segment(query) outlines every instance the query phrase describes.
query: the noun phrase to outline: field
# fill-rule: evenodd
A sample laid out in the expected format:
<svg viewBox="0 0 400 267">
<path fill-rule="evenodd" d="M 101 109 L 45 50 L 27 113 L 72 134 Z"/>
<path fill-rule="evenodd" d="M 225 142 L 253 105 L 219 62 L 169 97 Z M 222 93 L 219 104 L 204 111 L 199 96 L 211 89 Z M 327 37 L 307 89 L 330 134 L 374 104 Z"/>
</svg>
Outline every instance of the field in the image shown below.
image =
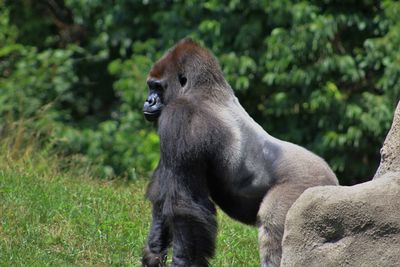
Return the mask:
<svg viewBox="0 0 400 267">
<path fill-rule="evenodd" d="M 150 204 L 143 198 L 147 180 L 142 179 L 132 182 L 99 180 L 72 170 L 59 171 L 59 159 L 32 154 L 28 157 L 13 158 L 9 155 L 0 157 L 0 266 L 140 266 L 140 257 L 150 223 Z M 257 235 L 256 229 L 234 222 L 219 210 L 218 215 L 219 228 L 216 257 L 211 262 L 211 266 L 258 266 Z"/>
</svg>

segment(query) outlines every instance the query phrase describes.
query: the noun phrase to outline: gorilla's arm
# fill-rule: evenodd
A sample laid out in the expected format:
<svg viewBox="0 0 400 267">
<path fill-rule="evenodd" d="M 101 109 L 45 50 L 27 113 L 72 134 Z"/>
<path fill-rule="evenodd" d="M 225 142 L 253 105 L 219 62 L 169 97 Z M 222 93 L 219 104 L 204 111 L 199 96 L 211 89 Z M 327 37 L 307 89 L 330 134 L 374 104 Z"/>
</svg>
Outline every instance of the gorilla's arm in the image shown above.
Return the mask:
<svg viewBox="0 0 400 267">
<path fill-rule="evenodd" d="M 142 266 L 147 267 L 155 267 L 164 266 L 167 254 L 167 250 L 172 238 L 171 233 L 171 229 L 170 224 L 162 213 L 163 204 L 160 195 L 160 178 L 162 178 L 160 172 L 160 166 L 158 166 L 153 175 L 151 184 L 149 186 L 146 195 L 148 199 L 152 202 L 152 222 L 150 231 L 148 237 L 147 244 L 144 250 L 142 261 Z"/>
<path fill-rule="evenodd" d="M 143 266 L 148 267 L 155 267 L 162 266 L 165 264 L 167 253 L 167 249 L 171 241 L 171 237 L 170 228 L 168 223 L 166 219 L 162 215 L 161 208 L 159 204 L 153 204 L 153 208 L 152 223 L 148 238 L 148 242 L 146 248 L 145 246 L 142 262 Z"/>
<path fill-rule="evenodd" d="M 153 203 L 153 218 L 151 230 L 149 235 L 148 242 L 142 261 L 144 266 L 163 266 L 167 248 L 170 243 L 170 239 L 172 236 L 173 250 L 172 266 L 207 266 L 207 259 L 213 256 L 216 232 L 215 207 L 208 197 L 208 192 L 205 186 L 205 181 L 203 175 L 194 175 L 188 170 L 192 170 L 195 173 L 202 173 L 199 167 L 194 166 L 192 168 L 181 170 L 171 170 L 163 166 L 162 161 L 157 172 L 161 180 L 153 182 L 150 188 L 150 193 L 149 197 Z M 153 190 L 159 186 L 161 190 Z"/>
<path fill-rule="evenodd" d="M 215 206 L 210 199 L 207 178 L 207 153 L 210 143 L 204 144 L 205 139 L 208 143 L 211 137 L 205 136 L 193 136 L 199 134 L 198 115 L 202 113 L 195 110 L 184 100 L 179 100 L 175 105 L 171 104 L 163 112 L 162 116 L 166 118 L 159 125 L 161 155 L 155 185 L 158 189 L 158 193 L 152 195 L 152 203 L 162 203 L 160 215 L 163 221 L 169 223 L 172 239 L 173 253 L 172 266 L 207 266 L 208 258 L 213 256 L 215 248 L 215 239 L 217 227 L 215 216 L 216 211 Z M 201 132 L 208 135 L 208 130 L 203 128 Z"/>
<path fill-rule="evenodd" d="M 176 197 L 173 205 L 172 216 L 171 214 L 173 241 L 173 261 L 171 266 L 193 266 L 200 267 L 207 266 L 208 259 L 214 255 L 215 245 L 215 238 L 217 230 L 217 224 L 215 218 L 215 205 L 205 196 L 201 197 L 197 197 L 194 189 L 189 186 L 186 191 Z M 197 178 L 192 176 L 191 178 Z"/>
</svg>

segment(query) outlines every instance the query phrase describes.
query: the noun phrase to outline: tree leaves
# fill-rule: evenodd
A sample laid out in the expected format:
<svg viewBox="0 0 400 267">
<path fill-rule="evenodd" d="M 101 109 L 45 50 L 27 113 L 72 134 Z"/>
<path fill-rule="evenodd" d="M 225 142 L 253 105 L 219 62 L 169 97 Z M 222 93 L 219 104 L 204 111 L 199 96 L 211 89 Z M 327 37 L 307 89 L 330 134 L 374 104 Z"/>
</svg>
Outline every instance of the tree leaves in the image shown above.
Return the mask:
<svg viewBox="0 0 400 267">
<path fill-rule="evenodd" d="M 379 161 L 379 149 L 390 124 L 391 114 L 400 96 L 400 5 L 398 1 L 388 0 L 378 2 L 369 0 L 340 2 L 331 0 L 317 1 L 278 0 L 260 1 L 139 1 L 123 0 L 115 2 L 72 0 L 65 0 L 63 7 L 69 11 L 73 20 L 64 27 L 78 25 L 84 29 L 85 39 L 67 38 L 63 35 L 74 31 L 63 31 L 43 5 L 35 5 L 28 1 L 21 3 L 10 1 L 2 4 L 0 20 L 0 104 L 0 112 L 6 113 L 16 109 L 9 100 L 19 91 L 19 97 L 27 106 L 23 111 L 26 117 L 33 116 L 27 110 L 35 110 L 57 99 L 58 103 L 51 108 L 54 120 L 61 128 L 55 132 L 64 153 L 83 153 L 104 168 L 105 175 L 125 174 L 132 178 L 151 170 L 157 160 L 157 140 L 154 128 L 144 123 L 141 111 L 146 92 L 145 80 L 152 63 L 181 38 L 190 36 L 212 50 L 220 62 L 225 76 L 236 92 L 241 102 L 253 117 L 274 136 L 303 145 L 324 157 L 336 171 L 343 184 L 350 184 L 362 181 L 372 175 Z"/>
</svg>

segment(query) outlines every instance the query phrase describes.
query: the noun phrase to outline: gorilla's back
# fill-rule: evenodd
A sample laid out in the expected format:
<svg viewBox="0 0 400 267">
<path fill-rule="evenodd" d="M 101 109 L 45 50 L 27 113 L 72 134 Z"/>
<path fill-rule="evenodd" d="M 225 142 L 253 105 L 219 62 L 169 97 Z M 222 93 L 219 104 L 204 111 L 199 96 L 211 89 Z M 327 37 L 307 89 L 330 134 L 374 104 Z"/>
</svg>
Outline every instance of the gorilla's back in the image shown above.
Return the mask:
<svg viewBox="0 0 400 267">
<path fill-rule="evenodd" d="M 271 136 L 259 125 L 254 121 L 242 107 L 236 97 L 226 104 L 226 110 L 218 114 L 225 119 L 220 121 L 225 124 L 224 129 L 231 129 L 224 139 L 227 143 L 221 145 L 212 168 L 213 172 L 208 175 L 211 182 L 211 197 L 228 215 L 242 222 L 251 224 L 255 223 L 260 203 L 269 190 L 279 179 L 279 183 L 298 181 L 302 183 L 305 188 L 316 185 L 333 185 L 338 183 L 335 175 L 323 159 L 306 149 L 292 143 L 280 140 Z"/>
</svg>

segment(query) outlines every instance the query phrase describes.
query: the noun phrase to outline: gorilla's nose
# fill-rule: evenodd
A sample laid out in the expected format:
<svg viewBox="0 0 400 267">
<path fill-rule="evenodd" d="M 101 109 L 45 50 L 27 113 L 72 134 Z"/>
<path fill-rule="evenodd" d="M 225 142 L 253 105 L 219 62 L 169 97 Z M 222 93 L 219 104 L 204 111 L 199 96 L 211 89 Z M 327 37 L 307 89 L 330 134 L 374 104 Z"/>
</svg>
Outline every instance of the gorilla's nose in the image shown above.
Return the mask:
<svg viewBox="0 0 400 267">
<path fill-rule="evenodd" d="M 149 96 L 146 100 L 145 106 L 150 107 L 155 105 L 157 101 L 156 96 L 152 94 L 152 95 Z"/>
</svg>

